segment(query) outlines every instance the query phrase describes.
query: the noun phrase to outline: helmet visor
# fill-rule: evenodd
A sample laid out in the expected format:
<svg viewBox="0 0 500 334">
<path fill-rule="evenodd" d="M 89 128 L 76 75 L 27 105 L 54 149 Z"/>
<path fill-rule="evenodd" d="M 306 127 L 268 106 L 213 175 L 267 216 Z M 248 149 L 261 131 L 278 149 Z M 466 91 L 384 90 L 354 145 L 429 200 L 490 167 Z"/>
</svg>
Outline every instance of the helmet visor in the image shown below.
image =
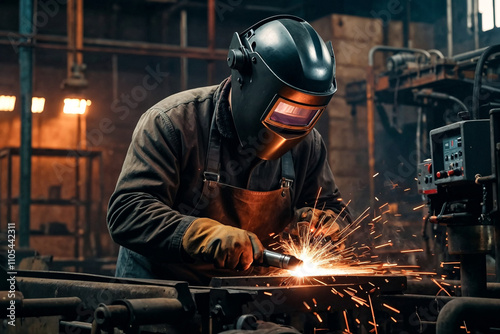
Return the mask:
<svg viewBox="0 0 500 334">
<path fill-rule="evenodd" d="M 325 108 L 325 106 L 312 106 L 295 103 L 279 97 L 264 120 L 264 122 L 277 127 L 296 130 L 307 130 L 315 124 L 315 122 Z"/>
</svg>

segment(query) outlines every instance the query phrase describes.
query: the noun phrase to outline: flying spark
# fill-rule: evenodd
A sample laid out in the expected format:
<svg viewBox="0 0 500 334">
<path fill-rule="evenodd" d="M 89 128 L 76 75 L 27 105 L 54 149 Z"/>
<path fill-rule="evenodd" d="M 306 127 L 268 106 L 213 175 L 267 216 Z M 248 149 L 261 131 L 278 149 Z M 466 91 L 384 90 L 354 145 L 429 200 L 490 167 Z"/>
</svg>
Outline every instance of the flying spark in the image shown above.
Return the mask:
<svg viewBox="0 0 500 334">
<path fill-rule="evenodd" d="M 401 253 L 408 253 L 419 252 L 423 252 L 423 249 L 413 249 L 411 250 L 402 250 Z"/>
<path fill-rule="evenodd" d="M 347 238 L 357 231 L 361 227 L 360 223 L 368 217 L 368 207 L 358 218 L 344 228 L 337 232 L 338 240 L 332 241 L 324 236 L 331 235 L 330 230 L 335 224 L 331 224 L 328 226 L 322 226 L 323 222 L 319 222 L 317 226 L 312 226 L 312 222 L 298 223 L 298 230 L 299 235 L 298 240 L 294 239 L 289 234 L 288 239 L 283 239 L 280 246 L 284 253 L 292 255 L 303 261 L 303 264 L 297 268 L 289 272 L 292 276 L 296 277 L 321 276 L 353 274 L 374 274 L 373 268 L 361 268 L 355 265 L 359 263 L 354 252 L 356 248 L 343 246 Z M 336 217 L 334 222 L 342 219 L 343 210 Z"/>
<path fill-rule="evenodd" d="M 346 325 L 346 328 L 347 332 L 350 332 L 350 330 L 347 317 L 346 310 L 344 310 L 343 313 Z"/>
<path fill-rule="evenodd" d="M 415 211 L 424 207 L 426 205 L 424 204 L 418 206 L 413 208 L 413 211 Z"/>
<path fill-rule="evenodd" d="M 400 312 L 399 310 L 384 303 L 382 305 L 387 308 L 397 313 L 401 313 Z"/>
</svg>

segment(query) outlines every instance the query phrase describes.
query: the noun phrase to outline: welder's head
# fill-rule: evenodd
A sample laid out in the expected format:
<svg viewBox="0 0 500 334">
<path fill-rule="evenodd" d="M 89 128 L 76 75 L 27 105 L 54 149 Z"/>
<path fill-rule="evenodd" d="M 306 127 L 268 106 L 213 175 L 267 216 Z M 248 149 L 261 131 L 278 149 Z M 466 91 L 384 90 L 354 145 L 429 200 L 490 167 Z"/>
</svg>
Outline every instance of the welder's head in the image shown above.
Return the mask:
<svg viewBox="0 0 500 334">
<path fill-rule="evenodd" d="M 254 146 L 258 157 L 265 160 L 277 159 L 297 144 L 311 131 L 337 89 L 335 77 L 335 60 L 331 42 L 325 43 L 309 23 L 297 17 L 281 15 L 268 18 L 252 26 L 240 34 L 236 33 L 233 35 L 227 60 L 231 71 L 232 81 L 231 104 L 232 115 L 241 145 Z"/>
</svg>

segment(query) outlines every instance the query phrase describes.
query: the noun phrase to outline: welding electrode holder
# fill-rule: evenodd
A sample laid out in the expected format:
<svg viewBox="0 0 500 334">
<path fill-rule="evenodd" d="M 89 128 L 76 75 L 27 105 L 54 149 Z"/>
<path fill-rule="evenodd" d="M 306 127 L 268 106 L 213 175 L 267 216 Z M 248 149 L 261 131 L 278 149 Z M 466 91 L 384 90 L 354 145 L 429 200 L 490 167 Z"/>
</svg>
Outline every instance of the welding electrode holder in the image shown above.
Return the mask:
<svg viewBox="0 0 500 334">
<path fill-rule="evenodd" d="M 303 262 L 292 255 L 288 255 L 275 252 L 267 250 L 264 250 L 263 255 L 263 262 L 260 266 L 269 267 L 274 267 L 283 269 L 287 269 L 291 270 L 301 265 Z"/>
</svg>

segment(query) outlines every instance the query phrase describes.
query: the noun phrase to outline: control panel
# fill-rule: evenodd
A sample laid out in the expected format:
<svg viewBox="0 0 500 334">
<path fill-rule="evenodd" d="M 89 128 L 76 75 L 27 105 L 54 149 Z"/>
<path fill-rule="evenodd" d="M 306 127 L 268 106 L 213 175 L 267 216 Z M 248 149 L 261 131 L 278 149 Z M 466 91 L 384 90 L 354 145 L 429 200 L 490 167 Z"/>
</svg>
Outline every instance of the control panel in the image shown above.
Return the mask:
<svg viewBox="0 0 500 334">
<path fill-rule="evenodd" d="M 417 169 L 417 185 L 418 193 L 428 195 L 437 193 L 437 187 L 434 182 L 434 179 L 432 169 L 432 159 L 427 159 L 423 162 L 418 164 Z"/>
<path fill-rule="evenodd" d="M 443 145 L 444 163 L 446 176 L 443 175 L 438 171 L 436 175 L 437 179 L 448 177 L 459 177 L 463 175 L 464 171 L 462 143 L 462 138 L 459 134 L 458 136 L 454 136 L 445 140 L 442 145 Z"/>
<path fill-rule="evenodd" d="M 431 142 L 432 170 L 432 176 L 436 185 L 443 185 L 467 183 L 474 182 L 476 174 L 485 175 L 491 175 L 490 131 L 489 120 L 470 120 L 455 123 L 439 128 L 430 131 Z"/>
</svg>

